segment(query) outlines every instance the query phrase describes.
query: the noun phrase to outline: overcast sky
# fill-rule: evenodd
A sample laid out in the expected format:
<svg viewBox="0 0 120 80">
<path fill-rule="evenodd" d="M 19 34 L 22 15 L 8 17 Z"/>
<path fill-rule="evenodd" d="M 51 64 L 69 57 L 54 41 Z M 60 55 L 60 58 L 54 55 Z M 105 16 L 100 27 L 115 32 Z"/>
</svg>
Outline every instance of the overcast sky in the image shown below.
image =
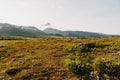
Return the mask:
<svg viewBox="0 0 120 80">
<path fill-rule="evenodd" d="M 41 29 L 43 29 L 47 27 L 58 28 L 56 29 L 67 30 L 75 30 L 88 31 L 105 33 L 116 34 L 120 34 L 120 0 L 0 0 L 0 23 L 7 23 L 19 25 L 30 26 L 35 26 Z M 52 23 L 51 24 L 51 26 L 42 26 L 48 22 Z"/>
</svg>

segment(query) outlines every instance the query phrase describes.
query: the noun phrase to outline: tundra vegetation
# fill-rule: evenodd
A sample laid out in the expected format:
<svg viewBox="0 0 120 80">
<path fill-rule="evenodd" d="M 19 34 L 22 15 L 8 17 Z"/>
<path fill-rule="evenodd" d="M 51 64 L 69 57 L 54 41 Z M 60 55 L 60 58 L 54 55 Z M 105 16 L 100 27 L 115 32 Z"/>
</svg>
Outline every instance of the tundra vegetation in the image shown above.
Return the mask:
<svg viewBox="0 0 120 80">
<path fill-rule="evenodd" d="M 119 37 L 114 37 L 94 38 L 44 38 L 33 38 L 5 37 L 1 37 L 0 40 L 0 80 L 71 80 L 84 80 L 88 79 L 97 80 L 95 79 L 104 80 L 120 80 L 120 37 L 118 36 Z"/>
</svg>

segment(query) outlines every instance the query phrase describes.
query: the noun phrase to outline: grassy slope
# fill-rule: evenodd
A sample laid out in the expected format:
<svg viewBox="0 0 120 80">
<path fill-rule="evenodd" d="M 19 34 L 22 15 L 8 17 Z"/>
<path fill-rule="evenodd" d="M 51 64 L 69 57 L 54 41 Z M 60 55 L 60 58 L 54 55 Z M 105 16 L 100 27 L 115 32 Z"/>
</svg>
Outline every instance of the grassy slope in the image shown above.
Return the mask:
<svg viewBox="0 0 120 80">
<path fill-rule="evenodd" d="M 96 42 L 107 45 L 106 46 L 106 47 L 98 49 L 96 49 L 93 53 L 92 51 L 90 55 L 96 57 L 101 56 L 108 57 L 108 54 L 111 55 L 115 53 L 119 52 L 120 46 L 120 37 L 111 37 L 107 38 L 91 38 L 87 39 L 73 38 L 74 39 L 66 38 L 44 38 L 36 39 L 18 40 L 1 40 L 0 43 L 0 79 L 4 79 L 9 80 L 9 79 L 16 80 L 31 79 L 35 80 L 42 79 L 47 80 L 45 79 L 56 80 L 67 80 L 72 79 L 70 80 L 75 80 L 79 79 L 77 76 L 68 71 L 64 66 L 64 59 L 68 54 L 65 50 L 65 48 L 73 44 L 87 42 Z"/>
</svg>

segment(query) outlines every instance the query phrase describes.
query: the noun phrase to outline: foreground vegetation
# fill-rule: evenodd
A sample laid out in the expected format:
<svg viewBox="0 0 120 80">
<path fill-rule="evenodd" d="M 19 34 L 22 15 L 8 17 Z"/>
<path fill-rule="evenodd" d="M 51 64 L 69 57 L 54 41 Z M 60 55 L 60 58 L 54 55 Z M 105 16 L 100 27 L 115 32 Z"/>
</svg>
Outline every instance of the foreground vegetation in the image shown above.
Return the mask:
<svg viewBox="0 0 120 80">
<path fill-rule="evenodd" d="M 3 37 L 0 41 L 0 80 L 4 79 L 7 80 L 71 80 L 79 80 L 81 79 L 86 80 L 90 79 L 94 80 L 99 78 L 101 80 L 107 80 L 105 79 L 112 80 L 119 80 L 120 78 L 120 37 L 108 37 L 104 38 L 45 38 L 19 39 L 18 38 L 13 40 L 11 39 L 4 40 Z"/>
</svg>

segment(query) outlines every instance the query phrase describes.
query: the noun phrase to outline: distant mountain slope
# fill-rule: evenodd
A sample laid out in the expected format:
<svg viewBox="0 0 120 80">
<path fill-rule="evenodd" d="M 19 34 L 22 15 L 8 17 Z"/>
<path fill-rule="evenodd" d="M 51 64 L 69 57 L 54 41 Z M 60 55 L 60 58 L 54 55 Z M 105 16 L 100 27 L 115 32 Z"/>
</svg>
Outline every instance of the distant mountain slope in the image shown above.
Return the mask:
<svg viewBox="0 0 120 80">
<path fill-rule="evenodd" d="M 42 31 L 46 32 L 44 33 L 51 34 L 59 34 L 65 37 L 100 37 L 109 36 L 109 35 L 98 33 L 89 32 L 81 31 L 63 31 L 51 28 L 48 28 Z"/>
<path fill-rule="evenodd" d="M 6 23 L 0 23 L 0 35 L 5 36 L 3 35 L 8 36 L 18 36 L 29 37 L 33 37 L 48 36 L 53 36 L 68 37 L 98 37 L 111 36 L 115 36 L 113 35 L 109 35 L 98 33 L 89 32 L 83 31 L 63 31 L 56 29 L 50 28 L 46 28 L 46 29 L 42 31 L 33 26 L 27 26 L 29 27 L 21 26 L 13 25 Z"/>
<path fill-rule="evenodd" d="M 15 36 L 19 36 L 32 37 L 37 37 L 41 35 L 46 35 L 46 33 L 34 27 L 30 26 L 26 27 L 22 26 L 18 26 L 5 23 L 0 23 L 0 35 L 6 35 Z"/>
<path fill-rule="evenodd" d="M 51 28 L 47 28 L 43 30 L 45 33 L 50 34 L 58 34 L 62 32 L 61 30 Z"/>
</svg>

